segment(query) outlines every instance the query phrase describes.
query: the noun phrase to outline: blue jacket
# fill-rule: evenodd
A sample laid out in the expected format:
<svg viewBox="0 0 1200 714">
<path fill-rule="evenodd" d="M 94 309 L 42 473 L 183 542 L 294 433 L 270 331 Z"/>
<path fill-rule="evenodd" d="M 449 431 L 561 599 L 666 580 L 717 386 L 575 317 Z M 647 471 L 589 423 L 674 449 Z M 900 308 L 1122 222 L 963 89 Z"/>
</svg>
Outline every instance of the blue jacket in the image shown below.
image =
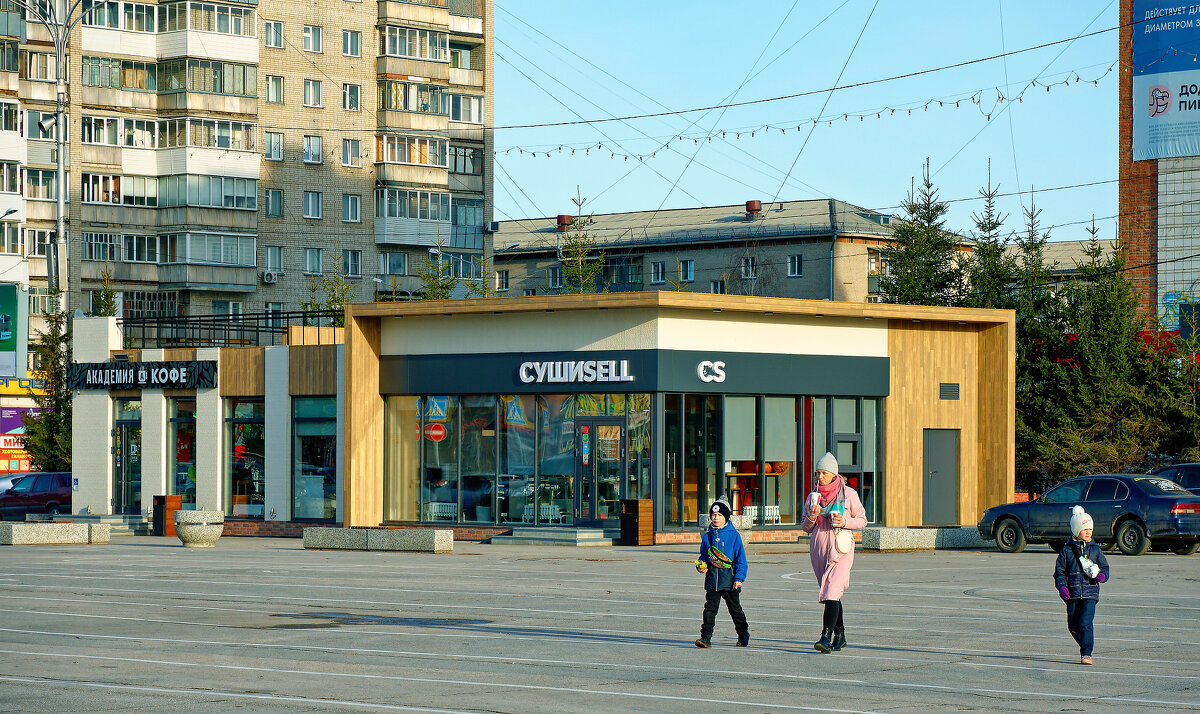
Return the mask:
<svg viewBox="0 0 1200 714">
<path fill-rule="evenodd" d="M 711 526 L 702 533 L 700 548 L 700 560 L 708 565 L 705 581 L 705 589 L 715 591 L 732 590 L 734 581 L 745 582 L 748 571 L 748 565 L 741 537 L 732 524 L 727 522 L 719 531 Z M 709 560 L 708 549 L 713 545 L 732 560 L 733 567 L 721 569 L 714 567 Z"/>
<path fill-rule="evenodd" d="M 1068 587 L 1070 599 L 1086 599 L 1098 601 L 1100 588 L 1098 581 L 1087 576 L 1079 560 L 1079 555 L 1083 554 L 1099 566 L 1106 582 L 1109 577 L 1109 565 L 1099 546 L 1094 542 L 1085 542 L 1072 538 L 1060 549 L 1055 568 L 1055 587 Z"/>
</svg>

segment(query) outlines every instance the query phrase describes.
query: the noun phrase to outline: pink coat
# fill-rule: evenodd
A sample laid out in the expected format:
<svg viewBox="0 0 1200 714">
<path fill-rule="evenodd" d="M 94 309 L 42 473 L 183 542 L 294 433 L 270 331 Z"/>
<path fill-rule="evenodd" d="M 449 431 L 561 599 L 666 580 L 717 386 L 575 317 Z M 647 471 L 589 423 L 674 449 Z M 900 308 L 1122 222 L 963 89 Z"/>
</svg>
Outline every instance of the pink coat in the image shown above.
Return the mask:
<svg viewBox="0 0 1200 714">
<path fill-rule="evenodd" d="M 835 532 L 828 516 L 819 516 L 814 520 L 809 516 L 806 503 L 800 528 L 810 533 L 810 558 L 814 573 L 820 586 L 818 601 L 840 600 L 849 583 L 850 573 L 854 558 L 854 551 L 842 554 L 837 551 L 834 544 Z M 860 530 L 866 526 L 865 510 L 855 490 L 847 486 L 843 479 L 844 507 L 844 530 Z"/>
</svg>

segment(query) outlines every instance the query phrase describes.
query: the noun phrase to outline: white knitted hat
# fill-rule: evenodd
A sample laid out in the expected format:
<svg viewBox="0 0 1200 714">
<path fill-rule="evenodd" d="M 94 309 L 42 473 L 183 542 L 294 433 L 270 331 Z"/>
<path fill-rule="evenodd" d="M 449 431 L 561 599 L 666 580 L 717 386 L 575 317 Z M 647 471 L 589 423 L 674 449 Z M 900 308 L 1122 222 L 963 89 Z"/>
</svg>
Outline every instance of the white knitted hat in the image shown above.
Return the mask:
<svg viewBox="0 0 1200 714">
<path fill-rule="evenodd" d="M 826 452 L 818 461 L 815 467 L 815 470 L 820 471 L 826 471 L 835 474 L 839 474 L 837 461 L 832 453 Z"/>
<path fill-rule="evenodd" d="M 1092 517 L 1086 513 L 1082 506 L 1077 505 L 1072 508 L 1072 515 L 1070 519 L 1070 525 L 1073 536 L 1078 537 L 1081 530 L 1094 528 L 1094 522 Z"/>
</svg>

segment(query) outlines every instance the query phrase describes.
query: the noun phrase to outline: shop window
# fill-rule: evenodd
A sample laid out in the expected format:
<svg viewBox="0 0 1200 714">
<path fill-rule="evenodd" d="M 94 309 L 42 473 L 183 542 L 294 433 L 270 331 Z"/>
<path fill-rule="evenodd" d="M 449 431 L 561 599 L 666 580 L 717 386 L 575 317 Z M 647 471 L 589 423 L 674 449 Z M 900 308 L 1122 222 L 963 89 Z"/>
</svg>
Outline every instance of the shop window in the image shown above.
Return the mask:
<svg viewBox="0 0 1200 714">
<path fill-rule="evenodd" d="M 457 413 L 458 409 L 458 398 L 453 396 L 430 396 L 422 398 L 422 471 L 421 521 L 458 521 L 458 486 L 459 482 Z"/>
<path fill-rule="evenodd" d="M 537 395 L 538 481 L 536 491 L 535 508 L 526 507 L 522 520 L 526 522 L 570 525 L 573 521 L 575 495 L 574 490 L 575 444 L 575 399 L 570 395 Z"/>
<path fill-rule="evenodd" d="M 171 399 L 168 407 L 170 436 L 170 478 L 167 485 L 167 495 L 179 495 L 184 508 L 194 508 L 196 497 L 196 403 L 194 399 Z"/>
<path fill-rule="evenodd" d="M 506 395 L 499 398 L 499 416 L 498 449 L 499 461 L 496 505 L 500 523 L 526 523 L 526 511 L 532 516 L 534 506 L 535 424 L 535 404 L 533 395 Z"/>
<path fill-rule="evenodd" d="M 724 399 L 724 414 L 723 455 L 725 462 L 726 479 L 731 506 L 735 514 L 751 516 L 756 523 L 761 523 L 764 485 L 759 465 L 758 401 L 756 397 L 742 396 Z"/>
<path fill-rule="evenodd" d="M 394 396 L 387 399 L 386 420 L 384 495 L 383 517 L 385 521 L 414 521 L 418 519 L 419 498 L 419 447 L 422 442 L 420 424 L 419 398 L 412 396 Z"/>
<path fill-rule="evenodd" d="M 797 472 L 795 459 L 797 454 L 797 404 L 795 398 L 775 398 L 769 397 L 764 400 L 764 469 L 761 514 L 757 514 L 764 525 L 793 524 L 797 522 Z"/>
<path fill-rule="evenodd" d="M 466 396 L 460 398 L 461 503 L 462 520 L 474 522 L 495 522 L 496 452 L 496 414 L 497 398 L 492 395 Z"/>
<path fill-rule="evenodd" d="M 652 499 L 651 484 L 651 447 L 652 423 L 651 400 L 649 394 L 630 394 L 627 400 L 627 423 L 628 443 L 626 452 L 627 456 L 627 481 L 625 491 L 627 498 Z"/>
<path fill-rule="evenodd" d="M 224 498 L 226 515 L 259 518 L 264 516 L 265 459 L 264 436 L 265 409 L 262 400 L 230 399 L 226 401 L 226 451 L 224 455 Z"/>
<path fill-rule="evenodd" d="M 298 398 L 293 400 L 292 503 L 292 515 L 294 519 L 336 520 L 336 399 L 332 397 Z"/>
</svg>

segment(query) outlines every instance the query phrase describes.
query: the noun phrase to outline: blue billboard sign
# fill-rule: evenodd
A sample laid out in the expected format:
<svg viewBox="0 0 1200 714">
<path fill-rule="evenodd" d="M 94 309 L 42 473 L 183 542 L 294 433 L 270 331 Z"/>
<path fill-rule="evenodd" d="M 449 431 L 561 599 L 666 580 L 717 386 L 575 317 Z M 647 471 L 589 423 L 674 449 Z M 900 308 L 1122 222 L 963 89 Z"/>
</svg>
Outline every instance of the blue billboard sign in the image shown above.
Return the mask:
<svg viewBox="0 0 1200 714">
<path fill-rule="evenodd" d="M 1133 79 L 1132 83 L 1133 159 L 1138 160 L 1200 156 L 1200 55 L 1200 5 L 1190 4 L 1182 5 L 1151 0 L 1133 0 Z"/>
</svg>

